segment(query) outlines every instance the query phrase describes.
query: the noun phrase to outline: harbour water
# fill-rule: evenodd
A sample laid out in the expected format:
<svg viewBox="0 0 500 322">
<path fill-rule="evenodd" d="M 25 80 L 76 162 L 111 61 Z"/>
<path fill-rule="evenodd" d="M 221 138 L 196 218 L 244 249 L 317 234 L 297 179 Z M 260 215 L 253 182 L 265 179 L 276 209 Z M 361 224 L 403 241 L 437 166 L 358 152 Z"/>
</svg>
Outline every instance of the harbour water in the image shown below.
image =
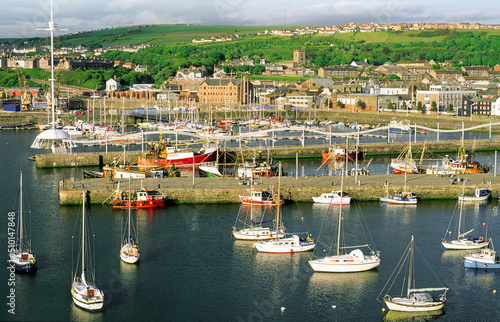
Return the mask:
<svg viewBox="0 0 500 322">
<path fill-rule="evenodd" d="M 314 273 L 306 263 L 313 253 L 275 255 L 256 253 L 251 242 L 235 241 L 230 234 L 240 205 L 170 205 L 164 209 L 132 211 L 137 216 L 139 232 L 138 244 L 141 249 L 141 259 L 138 265 L 121 263 L 119 256 L 124 210 L 113 210 L 108 206 L 91 205 L 90 215 L 95 236 L 96 284 L 105 292 L 105 303 L 103 312 L 89 313 L 74 306 L 70 292 L 74 259 L 72 240 L 82 208 L 61 206 L 57 202 L 59 181 L 70 176 L 81 177 L 81 169 L 37 169 L 28 157 L 35 154 L 29 147 L 37 133 L 33 131 L 1 131 L 0 136 L 2 158 L 0 194 L 2 219 L 0 239 L 7 260 L 7 213 L 17 209 L 19 170 L 23 170 L 24 194 L 31 211 L 30 232 L 33 251 L 38 259 L 38 271 L 33 275 L 15 275 L 15 286 L 9 286 L 9 269 L 0 274 L 0 289 L 6 303 L 12 287 L 15 295 L 15 315 L 10 314 L 6 304 L 0 312 L 0 320 L 41 320 L 45 321 L 74 320 L 255 321 L 313 321 L 326 320 L 349 321 L 373 321 L 385 319 L 408 319 L 424 320 L 428 318 L 382 312 L 382 304 L 376 299 L 399 260 L 412 235 L 415 235 L 417 287 L 437 287 L 439 282 L 450 289 L 444 314 L 435 318 L 442 321 L 498 321 L 500 314 L 500 293 L 493 294 L 494 289 L 500 292 L 500 272 L 465 270 L 462 265 L 463 251 L 443 251 L 440 242 L 445 233 L 455 205 L 455 201 L 426 201 L 411 207 L 386 206 L 372 201 L 343 208 L 345 236 L 347 244 L 361 244 L 366 242 L 358 232 L 356 214 L 361 213 L 371 234 L 375 248 L 381 251 L 382 262 L 377 269 L 363 273 L 343 274 Z M 287 204 L 282 208 L 285 224 L 289 231 L 309 231 L 315 239 L 318 235 L 328 207 L 307 204 Z M 476 228 L 476 234 L 483 234 L 482 222 L 488 223 L 488 237 L 500 242 L 500 221 L 497 198 L 489 202 L 464 207 L 464 217 L 468 225 Z M 336 210 L 332 209 L 319 241 L 333 234 Z M 301 161 L 306 173 L 315 167 Z M 321 246 L 315 254 L 324 256 Z"/>
</svg>

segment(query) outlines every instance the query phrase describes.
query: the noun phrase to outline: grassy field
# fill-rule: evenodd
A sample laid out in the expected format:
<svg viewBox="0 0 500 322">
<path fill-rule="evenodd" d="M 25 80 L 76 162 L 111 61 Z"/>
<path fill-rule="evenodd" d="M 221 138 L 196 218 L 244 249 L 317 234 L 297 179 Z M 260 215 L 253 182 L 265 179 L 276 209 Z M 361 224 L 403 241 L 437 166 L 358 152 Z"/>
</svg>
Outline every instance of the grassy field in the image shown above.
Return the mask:
<svg viewBox="0 0 500 322">
<path fill-rule="evenodd" d="M 75 35 L 59 37 L 61 41 L 69 45 L 94 45 L 99 44 L 103 46 L 128 44 L 133 45 L 148 43 L 159 45 L 164 45 L 184 43 L 190 43 L 193 39 L 208 38 L 215 36 L 233 35 L 236 34 L 243 35 L 254 34 L 264 31 L 267 27 L 242 26 L 205 25 L 144 25 L 140 26 L 121 27 L 110 29 L 106 29 L 82 33 Z"/>
</svg>

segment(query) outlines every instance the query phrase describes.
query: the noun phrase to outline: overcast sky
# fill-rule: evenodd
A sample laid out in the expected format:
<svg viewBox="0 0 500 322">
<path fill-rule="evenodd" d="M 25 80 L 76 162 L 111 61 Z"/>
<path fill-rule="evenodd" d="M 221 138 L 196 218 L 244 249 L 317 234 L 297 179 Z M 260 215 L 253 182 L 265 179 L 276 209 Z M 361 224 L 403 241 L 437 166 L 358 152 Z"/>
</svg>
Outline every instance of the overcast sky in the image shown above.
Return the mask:
<svg viewBox="0 0 500 322">
<path fill-rule="evenodd" d="M 111 27 L 126 26 L 145 24 L 206 24 L 263 26 L 336 25 L 350 22 L 363 23 L 431 22 L 500 24 L 500 1 L 424 0 L 415 1 L 387 0 L 372 1 L 364 0 L 346 0 L 336 1 L 314 0 L 204 0 L 86 0 L 82 1 L 54 0 L 54 20 L 60 28 L 67 28 L 69 31 L 58 31 L 56 35 L 70 32 L 87 31 Z M 35 30 L 39 28 L 46 28 L 50 17 L 50 0 L 2 0 L 2 10 L 0 10 L 0 38 L 23 37 L 45 37 L 47 32 Z"/>
</svg>

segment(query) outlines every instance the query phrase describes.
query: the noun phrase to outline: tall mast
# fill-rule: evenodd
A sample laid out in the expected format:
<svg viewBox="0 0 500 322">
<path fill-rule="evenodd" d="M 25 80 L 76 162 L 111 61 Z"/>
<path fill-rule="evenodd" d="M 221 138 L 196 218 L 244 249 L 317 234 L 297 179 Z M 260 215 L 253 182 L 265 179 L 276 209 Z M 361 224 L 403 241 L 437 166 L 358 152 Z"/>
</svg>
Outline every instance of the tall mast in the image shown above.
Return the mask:
<svg viewBox="0 0 500 322">
<path fill-rule="evenodd" d="M 342 212 L 342 207 L 343 189 L 343 173 L 341 173 L 341 190 L 340 195 L 341 197 L 339 210 L 338 227 L 337 246 L 337 256 L 340 255 L 340 242 L 341 230 Z"/>
<path fill-rule="evenodd" d="M 280 213 L 280 204 L 281 200 L 280 191 L 281 173 L 281 160 L 279 163 L 279 178 L 278 183 L 277 196 L 274 198 L 277 198 L 277 220 L 278 230 L 280 229 L 282 225 Z M 279 238 L 279 232 L 277 232 L 277 238 Z"/>
<path fill-rule="evenodd" d="M 50 31 L 51 37 L 51 80 L 50 78 L 51 84 L 51 94 L 52 116 L 52 129 L 56 128 L 55 127 L 55 100 L 54 81 L 55 83 L 54 74 L 54 53 L 53 36 L 55 28 L 54 26 L 55 26 L 53 19 L 53 0 L 51 0 L 51 18 L 49 22 L 49 26 L 48 30 Z"/>
<path fill-rule="evenodd" d="M 23 244 L 22 242 L 23 236 L 23 209 L 22 190 L 22 170 L 20 173 L 20 191 L 19 218 L 19 232 L 20 230 L 19 239 L 19 249 L 22 253 Z"/>
<path fill-rule="evenodd" d="M 81 276 L 83 285 L 87 286 L 85 278 L 85 192 L 83 192 L 83 202 L 82 221 L 82 242 L 81 246 L 82 250 L 81 249 L 82 255 L 82 271 Z"/>
<path fill-rule="evenodd" d="M 411 241 L 410 258 L 410 262 L 408 283 L 407 292 L 407 298 L 411 297 L 410 296 L 410 292 L 412 280 L 413 259 L 413 253 L 414 241 L 414 237 L 413 235 Z"/>
<path fill-rule="evenodd" d="M 130 176 L 129 178 L 129 183 L 128 200 L 129 198 L 128 205 L 128 237 L 132 236 L 131 235 L 130 232 L 130 228 L 131 212 L 131 207 L 130 190 Z"/>
</svg>

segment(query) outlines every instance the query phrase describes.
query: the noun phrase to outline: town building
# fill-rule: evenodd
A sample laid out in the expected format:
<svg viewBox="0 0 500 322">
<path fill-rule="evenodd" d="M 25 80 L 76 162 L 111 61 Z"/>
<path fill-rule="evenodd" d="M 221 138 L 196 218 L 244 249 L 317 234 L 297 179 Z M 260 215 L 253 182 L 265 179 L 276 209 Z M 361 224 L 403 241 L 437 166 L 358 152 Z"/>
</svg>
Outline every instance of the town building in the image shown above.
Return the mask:
<svg viewBox="0 0 500 322">
<path fill-rule="evenodd" d="M 253 92 L 253 85 L 249 81 L 247 77 L 243 77 L 242 79 L 225 78 L 225 79 L 220 78 L 218 79 L 210 78 L 201 83 L 199 87 L 199 101 L 208 104 L 248 104 L 250 101 L 250 93 Z"/>
</svg>

